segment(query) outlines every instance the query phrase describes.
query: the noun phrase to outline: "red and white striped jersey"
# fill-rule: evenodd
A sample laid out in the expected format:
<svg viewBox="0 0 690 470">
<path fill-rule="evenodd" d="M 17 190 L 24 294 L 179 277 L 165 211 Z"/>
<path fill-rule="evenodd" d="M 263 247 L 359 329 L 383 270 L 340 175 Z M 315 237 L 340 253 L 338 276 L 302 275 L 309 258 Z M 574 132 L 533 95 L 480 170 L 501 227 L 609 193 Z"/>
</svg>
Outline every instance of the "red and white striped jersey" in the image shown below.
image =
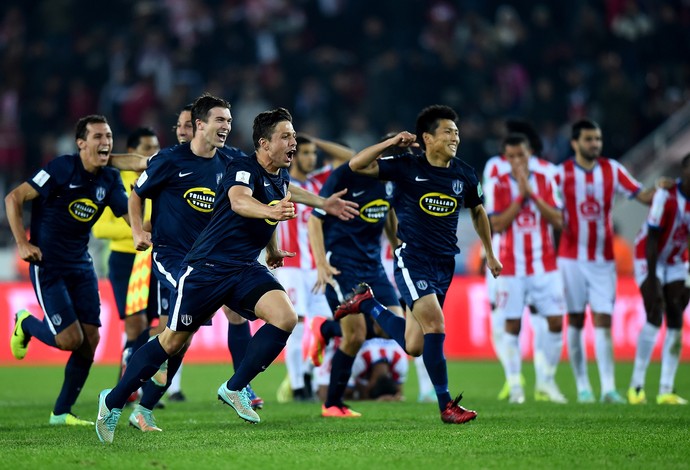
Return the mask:
<svg viewBox="0 0 690 470">
<path fill-rule="evenodd" d="M 283 250 L 296 253 L 295 257 L 291 257 L 284 258 L 284 266 L 289 267 L 298 267 L 308 269 L 315 269 L 316 267 L 312 254 L 308 238 L 308 228 L 307 224 L 312 210 L 312 208 L 303 204 L 296 203 L 295 208 L 297 217 L 287 221 L 280 222 L 278 227 L 279 247 Z M 293 179 L 292 178 L 291 183 L 315 194 L 318 194 L 322 185 L 316 180 L 309 177 L 303 182 Z"/>
<path fill-rule="evenodd" d="M 322 187 L 325 183 L 325 182 L 331 174 L 335 168 L 331 164 L 327 164 L 309 174 L 309 178 L 316 180 Z"/>
<path fill-rule="evenodd" d="M 515 276 L 539 274 L 553 271 L 557 269 L 555 249 L 551 225 L 542 216 L 533 200 L 529 199 L 524 202 L 519 213 L 508 228 L 501 234 L 498 249 L 498 257 L 503 265 L 502 274 Z M 518 183 L 510 174 L 506 174 L 494 180 L 487 189 L 486 210 L 489 215 L 500 213 L 506 210 L 520 195 Z M 551 206 L 561 209 L 562 204 L 557 192 L 554 179 L 542 173 L 530 171 L 529 182 L 535 193 Z"/>
<path fill-rule="evenodd" d="M 658 253 L 658 262 L 668 265 L 682 264 L 688 260 L 688 237 L 690 233 L 690 200 L 681 192 L 679 184 L 668 190 L 658 189 L 655 193 L 647 218 L 635 239 L 635 259 L 646 259 L 645 251 L 649 228 L 660 230 Z"/>
<path fill-rule="evenodd" d="M 389 363 L 391 373 L 391 377 L 396 383 L 401 384 L 406 381 L 409 366 L 407 355 L 398 343 L 391 339 L 387 339 L 376 337 L 365 341 L 357 355 L 353 365 L 351 378 L 362 383 L 367 383 L 367 378 L 373 365 L 384 361 Z"/>
<path fill-rule="evenodd" d="M 600 157 L 592 170 L 586 170 L 577 164 L 574 158 L 568 160 L 559 166 L 556 178 L 564 203 L 564 227 L 561 235 L 558 256 L 564 258 L 593 261 L 613 261 L 613 226 L 611 212 L 616 192 L 632 199 L 642 188 L 641 183 L 634 179 L 622 165 L 616 161 Z"/>
</svg>

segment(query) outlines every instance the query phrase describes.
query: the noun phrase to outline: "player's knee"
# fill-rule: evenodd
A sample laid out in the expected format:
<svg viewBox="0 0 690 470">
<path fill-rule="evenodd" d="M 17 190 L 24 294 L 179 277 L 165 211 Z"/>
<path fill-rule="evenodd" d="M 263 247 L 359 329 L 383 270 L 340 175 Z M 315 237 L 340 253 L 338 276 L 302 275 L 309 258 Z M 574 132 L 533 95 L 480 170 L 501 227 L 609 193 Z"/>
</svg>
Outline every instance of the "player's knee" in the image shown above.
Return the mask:
<svg viewBox="0 0 690 470">
<path fill-rule="evenodd" d="M 74 351 L 80 348 L 84 340 L 83 334 L 74 334 L 62 335 L 60 334 L 56 336 L 56 343 L 58 347 L 62 350 L 70 351 Z"/>
<path fill-rule="evenodd" d="M 584 326 L 585 317 L 584 314 L 569 314 L 568 317 L 568 322 L 570 326 L 580 329 L 582 329 Z"/>
</svg>

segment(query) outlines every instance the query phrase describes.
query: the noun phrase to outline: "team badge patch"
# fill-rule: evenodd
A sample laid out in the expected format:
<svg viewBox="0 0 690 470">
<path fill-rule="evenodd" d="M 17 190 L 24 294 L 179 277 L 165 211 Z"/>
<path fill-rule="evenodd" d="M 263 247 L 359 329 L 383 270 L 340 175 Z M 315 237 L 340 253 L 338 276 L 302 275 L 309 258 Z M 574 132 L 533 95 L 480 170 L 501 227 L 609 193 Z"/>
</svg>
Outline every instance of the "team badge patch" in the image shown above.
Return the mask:
<svg viewBox="0 0 690 470">
<path fill-rule="evenodd" d="M 185 326 L 189 326 L 192 322 L 192 316 L 187 314 L 183 314 L 185 315 L 181 315 L 181 321 Z"/>
<path fill-rule="evenodd" d="M 452 188 L 455 194 L 458 195 L 462 192 L 463 188 L 463 184 L 461 181 L 457 180 L 453 180 L 452 184 Z"/>
<path fill-rule="evenodd" d="M 216 176 L 216 184 L 219 185 L 223 177 L 223 173 L 217 173 Z"/>
<path fill-rule="evenodd" d="M 428 285 L 427 281 L 423 280 L 420 280 L 415 283 L 417 288 L 422 291 L 427 289 L 428 287 Z"/>
<path fill-rule="evenodd" d="M 56 326 L 60 326 L 62 322 L 62 319 L 60 315 L 58 314 L 54 315 L 53 314 L 50 318 L 51 322 Z"/>
<path fill-rule="evenodd" d="M 394 191 L 394 183 L 390 181 L 388 181 L 387 183 L 386 181 L 385 187 L 386 195 L 388 196 L 392 196 Z"/>
<path fill-rule="evenodd" d="M 100 186 L 96 188 L 96 197 L 99 202 L 104 200 L 104 199 L 106 195 L 106 190 L 104 187 Z"/>
</svg>

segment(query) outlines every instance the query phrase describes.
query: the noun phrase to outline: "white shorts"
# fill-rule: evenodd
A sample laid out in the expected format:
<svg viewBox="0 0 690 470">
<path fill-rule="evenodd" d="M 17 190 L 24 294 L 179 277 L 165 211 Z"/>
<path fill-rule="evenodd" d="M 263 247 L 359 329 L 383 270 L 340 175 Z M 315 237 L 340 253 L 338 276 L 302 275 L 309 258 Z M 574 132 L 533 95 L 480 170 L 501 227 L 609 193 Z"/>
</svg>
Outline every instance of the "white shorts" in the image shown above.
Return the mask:
<svg viewBox="0 0 690 470">
<path fill-rule="evenodd" d="M 566 258 L 558 258 L 558 265 L 562 275 L 565 288 L 565 295 L 568 313 L 584 313 L 588 303 L 593 312 L 612 315 L 615 301 L 617 281 L 615 262 L 595 262 L 578 260 Z"/>
<path fill-rule="evenodd" d="M 656 276 L 659 280 L 662 286 L 673 282 L 682 281 L 684 282 L 688 273 L 688 267 L 687 263 L 673 264 L 666 264 L 657 262 L 656 271 Z M 634 259 L 634 267 L 635 279 L 639 288 L 647 277 L 648 274 L 647 263 L 646 259 Z"/>
<path fill-rule="evenodd" d="M 298 316 L 309 319 L 318 316 L 332 318 L 332 313 L 324 294 L 316 294 L 312 293 L 312 289 L 317 279 L 317 273 L 316 269 L 307 269 L 292 267 L 281 267 L 274 271 L 276 277 L 287 293 L 291 301 Z"/>
<path fill-rule="evenodd" d="M 502 314 L 505 319 L 521 319 L 526 305 L 533 305 L 541 316 L 559 316 L 565 314 L 565 305 L 563 281 L 559 270 L 546 273 L 526 276 L 498 276 L 497 281 L 497 305 L 498 313 Z"/>
</svg>

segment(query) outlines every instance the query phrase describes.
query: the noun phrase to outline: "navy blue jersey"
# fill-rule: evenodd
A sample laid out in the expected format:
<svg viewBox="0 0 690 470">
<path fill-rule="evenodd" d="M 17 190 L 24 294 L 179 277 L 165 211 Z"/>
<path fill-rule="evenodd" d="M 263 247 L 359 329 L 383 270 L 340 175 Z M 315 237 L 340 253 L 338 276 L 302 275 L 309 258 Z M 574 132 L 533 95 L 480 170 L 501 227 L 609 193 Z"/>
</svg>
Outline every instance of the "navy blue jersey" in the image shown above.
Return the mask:
<svg viewBox="0 0 690 470">
<path fill-rule="evenodd" d="M 152 241 L 156 250 L 165 252 L 171 250 L 183 256 L 190 250 L 198 236 L 210 221 L 218 185 L 223 177 L 227 166 L 234 156 L 247 156 L 237 149 L 229 148 L 217 150 L 213 158 L 203 158 L 195 155 L 191 150 L 189 142 L 164 149 L 149 160 L 148 167 L 138 180 L 134 190 L 142 198 L 152 199 Z"/>
<path fill-rule="evenodd" d="M 231 208 L 228 192 L 232 186 L 239 185 L 250 188 L 255 199 L 264 204 L 271 205 L 275 204 L 285 197 L 290 180 L 288 169 L 281 169 L 277 175 L 269 174 L 258 162 L 255 154 L 247 158 L 237 158 L 231 162 L 220 184 L 210 223 L 201 234 L 184 261 L 191 265 L 200 262 L 208 266 L 227 265 L 255 261 L 264 247 L 268 244 L 277 226 L 277 221 L 266 219 L 247 218 L 237 214 Z"/>
<path fill-rule="evenodd" d="M 483 196 L 478 177 L 474 169 L 458 158 L 451 159 L 449 167 L 443 168 L 431 166 L 423 153 L 422 155 L 400 155 L 378 159 L 379 179 L 396 182 L 396 198 L 394 206 L 398 220 L 398 238 L 411 248 L 421 250 L 425 253 L 444 256 L 452 256 L 460 251 L 457 245 L 457 228 L 460 207 L 472 208 L 483 203 Z"/>
<path fill-rule="evenodd" d="M 42 253 L 42 264 L 53 266 L 73 266 L 80 264 L 90 265 L 91 261 L 87 247 L 91 228 L 101 215 L 105 207 L 109 206 L 117 217 L 127 213 L 127 196 L 118 170 L 108 167 L 101 168 L 95 173 L 86 172 L 78 154 L 57 157 L 35 173 L 27 182 L 39 193 L 39 197 L 32 201 L 30 242 L 40 248 Z"/>
<path fill-rule="evenodd" d="M 353 172 L 348 165 L 344 164 L 334 170 L 320 191 L 320 195 L 326 198 L 334 193 L 346 188 L 348 192 L 342 197 L 355 202 L 359 205 L 359 216 L 346 222 L 327 214 L 322 210 L 314 208 L 312 215 L 323 219 L 324 244 L 327 252 L 345 261 L 349 260 L 356 263 L 381 263 L 381 236 L 387 216 L 390 210 L 394 193 L 394 185 L 390 182 L 383 183 L 375 179 Z"/>
</svg>

